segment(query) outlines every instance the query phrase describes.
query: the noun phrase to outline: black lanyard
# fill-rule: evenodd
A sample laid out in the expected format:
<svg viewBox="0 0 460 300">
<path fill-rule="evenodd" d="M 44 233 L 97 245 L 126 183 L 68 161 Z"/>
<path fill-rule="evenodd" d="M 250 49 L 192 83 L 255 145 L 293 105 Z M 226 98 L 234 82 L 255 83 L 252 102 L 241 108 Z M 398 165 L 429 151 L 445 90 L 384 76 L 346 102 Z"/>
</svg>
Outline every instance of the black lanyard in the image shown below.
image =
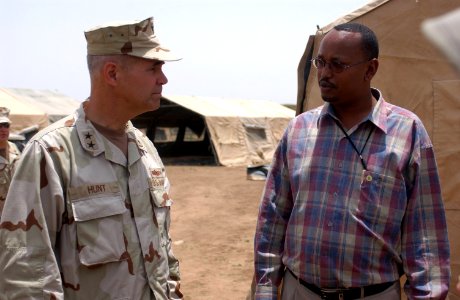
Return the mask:
<svg viewBox="0 0 460 300">
<path fill-rule="evenodd" d="M 349 135 L 348 135 L 343 127 L 337 119 L 333 118 L 332 118 L 338 126 L 342 131 L 354 149 L 358 155 L 360 159 L 364 170 L 367 170 L 367 166 L 362 156 L 362 154 L 372 133 L 375 127 L 373 125 L 361 150 L 362 151 L 359 151 Z"/>
</svg>

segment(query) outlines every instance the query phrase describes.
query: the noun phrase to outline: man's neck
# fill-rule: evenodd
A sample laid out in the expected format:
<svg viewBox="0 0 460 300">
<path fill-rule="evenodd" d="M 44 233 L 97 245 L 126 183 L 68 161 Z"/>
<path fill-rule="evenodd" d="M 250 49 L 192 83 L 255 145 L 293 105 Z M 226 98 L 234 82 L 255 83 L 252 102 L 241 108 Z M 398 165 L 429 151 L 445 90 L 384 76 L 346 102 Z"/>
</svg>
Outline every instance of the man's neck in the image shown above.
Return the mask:
<svg viewBox="0 0 460 300">
<path fill-rule="evenodd" d="M 126 132 L 126 127 L 123 131 L 117 130 L 112 130 L 98 124 L 94 122 L 92 122 L 93 126 L 105 137 L 113 144 L 117 146 L 123 153 L 127 158 L 128 150 L 128 136 Z"/>
<path fill-rule="evenodd" d="M 353 127 L 363 120 L 367 116 L 368 116 L 376 105 L 377 101 L 370 93 L 368 100 L 361 101 L 353 105 L 348 104 L 346 105 L 339 105 L 333 104 L 334 111 L 336 115 L 346 129 L 349 129 Z"/>
<path fill-rule="evenodd" d="M 85 102 L 83 107 L 85 112 L 86 118 L 90 120 L 93 123 L 95 123 L 101 127 L 103 127 L 109 131 L 114 132 L 125 133 L 126 125 L 129 120 L 124 117 L 121 117 L 119 113 L 116 111 L 117 107 L 111 107 L 107 109 L 108 105 L 102 105 L 98 102 L 90 100 Z"/>
</svg>

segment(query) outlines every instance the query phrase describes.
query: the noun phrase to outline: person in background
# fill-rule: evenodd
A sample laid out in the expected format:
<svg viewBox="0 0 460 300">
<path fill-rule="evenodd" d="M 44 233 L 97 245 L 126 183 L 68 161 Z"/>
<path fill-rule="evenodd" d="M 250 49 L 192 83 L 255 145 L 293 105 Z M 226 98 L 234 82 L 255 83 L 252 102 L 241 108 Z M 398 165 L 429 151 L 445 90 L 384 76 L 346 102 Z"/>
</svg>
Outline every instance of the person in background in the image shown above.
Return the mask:
<svg viewBox="0 0 460 300">
<path fill-rule="evenodd" d="M 407 279 L 404 289 L 409 299 L 445 299 L 449 289 L 450 269 L 449 262 L 450 258 L 447 228 L 439 178 L 432 144 L 420 119 L 410 111 L 386 102 L 381 92 L 370 85 L 379 67 L 377 38 L 371 29 L 361 24 L 349 23 L 336 26 L 324 36 L 312 64 L 316 67 L 319 87 L 325 105 L 299 115 L 290 123 L 276 151 L 261 202 L 255 236 L 255 251 L 256 299 L 277 299 L 278 288 L 283 281 L 281 299 L 372 299 L 392 300 L 401 298 L 399 278 L 405 273 Z"/>
<path fill-rule="evenodd" d="M 427 19 L 422 24 L 422 31 L 425 35 L 450 61 L 460 74 L 460 35 L 458 31 L 460 27 L 460 8 L 453 11 L 434 18 Z M 459 293 L 460 291 L 460 275 L 458 274 L 456 288 Z"/>
<path fill-rule="evenodd" d="M 8 141 L 10 134 L 10 128 L 11 122 L 9 118 L 10 109 L 4 107 L 0 107 L 0 217 L 2 212 L 4 204 L 10 184 L 13 175 L 18 161 L 20 157 L 20 152 L 17 147 L 14 143 Z"/>
<path fill-rule="evenodd" d="M 85 31 L 91 87 L 89 98 L 71 115 L 51 125 L 37 134 L 25 148 L 7 197 L 0 225 L 0 290 L 2 299 L 181 299 L 179 264 L 172 251 L 169 231 L 171 200 L 168 193 L 169 185 L 164 166 L 154 146 L 129 120 L 138 115 L 159 108 L 163 85 L 168 81 L 162 69 L 165 62 L 178 59 L 161 44 L 154 32 L 153 17 L 140 21 L 106 24 Z"/>
</svg>

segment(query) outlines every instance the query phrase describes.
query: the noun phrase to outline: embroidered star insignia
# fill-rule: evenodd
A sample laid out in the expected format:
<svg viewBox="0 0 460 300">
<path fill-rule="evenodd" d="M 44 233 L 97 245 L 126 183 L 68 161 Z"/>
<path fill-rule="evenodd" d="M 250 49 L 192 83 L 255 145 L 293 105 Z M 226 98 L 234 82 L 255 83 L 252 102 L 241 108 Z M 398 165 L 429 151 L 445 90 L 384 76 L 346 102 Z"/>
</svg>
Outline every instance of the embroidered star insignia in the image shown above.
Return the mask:
<svg viewBox="0 0 460 300">
<path fill-rule="evenodd" d="M 87 143 L 87 146 L 93 149 L 94 149 L 95 144 L 91 141 L 89 142 L 91 143 Z"/>
<path fill-rule="evenodd" d="M 88 133 L 86 133 L 85 138 L 87 139 L 91 139 L 92 137 L 92 133 L 91 135 L 88 131 Z"/>
</svg>

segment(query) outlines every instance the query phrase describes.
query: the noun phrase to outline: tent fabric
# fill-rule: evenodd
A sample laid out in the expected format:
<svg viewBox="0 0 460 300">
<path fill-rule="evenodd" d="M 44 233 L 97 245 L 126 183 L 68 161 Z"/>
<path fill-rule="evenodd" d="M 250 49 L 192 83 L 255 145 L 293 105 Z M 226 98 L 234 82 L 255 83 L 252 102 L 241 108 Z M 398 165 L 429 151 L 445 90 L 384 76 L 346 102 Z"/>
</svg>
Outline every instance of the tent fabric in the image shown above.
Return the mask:
<svg viewBox="0 0 460 300">
<path fill-rule="evenodd" d="M 213 97 L 183 96 L 174 96 L 167 95 L 165 98 L 196 112 L 204 116 L 214 116 L 237 117 L 250 117 L 254 118 L 265 117 L 278 117 L 293 118 L 293 110 L 275 102 L 271 101 L 258 100 L 238 99 L 221 98 Z"/>
<path fill-rule="evenodd" d="M 204 117 L 211 141 L 219 163 L 225 166 L 234 166 L 261 165 L 270 163 L 277 145 L 290 120 L 295 116 L 295 111 L 280 104 L 270 101 L 239 99 L 233 99 L 187 96 L 165 96 L 166 99 L 197 113 Z"/>
<path fill-rule="evenodd" d="M 460 173 L 456 172 L 460 167 L 460 145 L 456 141 L 460 140 L 460 129 L 458 116 L 460 112 L 460 79 L 455 69 L 438 49 L 427 40 L 422 32 L 421 25 L 424 20 L 442 15 L 458 8 L 460 4 L 459 0 L 373 0 L 361 8 L 345 16 L 318 30 L 310 39 L 298 67 L 298 88 L 297 113 L 303 112 L 323 104 L 317 82 L 316 70 L 308 63 L 316 55 L 322 37 L 336 25 L 348 22 L 355 22 L 364 24 L 372 29 L 378 37 L 380 46 L 379 69 L 371 84 L 380 90 L 387 101 L 410 110 L 417 114 L 423 122 L 434 145 L 441 181 L 442 190 L 448 221 L 448 229 L 451 242 L 451 262 L 453 273 L 451 284 L 451 299 L 460 299 L 460 294 L 454 289 L 460 267 L 460 247 L 452 247 L 460 242 L 460 224 L 450 219 L 460 207 Z"/>
<path fill-rule="evenodd" d="M 432 122 L 433 126 L 432 141 L 435 147 L 437 163 L 441 177 L 441 181 L 445 204 L 447 209 L 460 209 L 460 193 L 458 189 L 460 185 L 460 175 L 456 172 L 460 167 L 459 157 L 460 151 L 460 143 L 456 142 L 460 140 L 459 112 L 460 114 L 460 100 L 458 96 L 460 92 L 460 80 L 446 80 L 442 81 L 433 81 L 433 115 Z"/>
<path fill-rule="evenodd" d="M 52 123 L 74 112 L 79 106 L 80 102 L 72 98 L 52 90 L 23 89 L 15 88 L 1 88 L 0 90 L 6 92 L 16 99 L 27 105 L 31 105 L 39 109 L 47 114 L 50 122 Z"/>
<path fill-rule="evenodd" d="M 18 132 L 23 129 L 29 127 L 33 126 L 38 125 L 40 129 L 46 127 L 49 123 L 48 119 L 48 115 L 42 110 L 34 106 L 29 105 L 19 100 L 6 89 L 0 88 L 0 107 L 6 107 L 10 109 L 10 115 L 9 117 L 12 123 L 11 126 L 11 132 Z"/>
</svg>

